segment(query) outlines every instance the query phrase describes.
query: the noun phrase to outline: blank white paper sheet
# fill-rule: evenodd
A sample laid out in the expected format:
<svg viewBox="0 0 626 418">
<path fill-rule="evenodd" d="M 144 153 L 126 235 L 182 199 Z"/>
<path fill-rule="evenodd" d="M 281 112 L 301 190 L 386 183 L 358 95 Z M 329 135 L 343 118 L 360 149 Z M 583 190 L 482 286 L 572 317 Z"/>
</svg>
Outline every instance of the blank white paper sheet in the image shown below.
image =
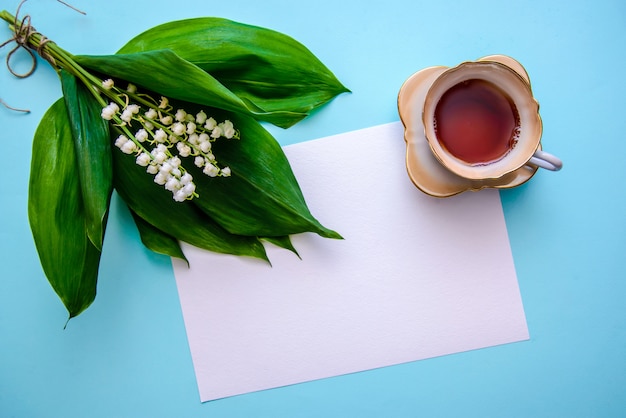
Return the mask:
<svg viewBox="0 0 626 418">
<path fill-rule="evenodd" d="M 210 253 L 184 244 L 183 249 L 192 267 L 179 260 L 172 261 L 200 395 L 202 402 L 251 392 L 518 341 L 529 338 L 499 194 L 493 189 L 442 199 L 426 196 L 411 183 L 405 169 L 405 145 L 402 125 L 397 122 L 284 147 L 312 213 L 324 225 L 339 232 L 345 240 L 329 240 L 310 233 L 292 237 L 301 259 L 289 251 L 268 245 L 268 254 L 273 266 L 253 259 Z"/>
</svg>

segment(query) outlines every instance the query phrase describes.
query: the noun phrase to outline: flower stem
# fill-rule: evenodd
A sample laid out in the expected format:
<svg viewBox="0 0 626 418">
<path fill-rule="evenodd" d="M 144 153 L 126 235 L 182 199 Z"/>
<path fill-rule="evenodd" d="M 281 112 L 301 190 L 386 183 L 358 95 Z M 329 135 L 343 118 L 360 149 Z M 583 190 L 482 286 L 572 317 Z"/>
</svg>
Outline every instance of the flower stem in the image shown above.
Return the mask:
<svg viewBox="0 0 626 418">
<path fill-rule="evenodd" d="M 104 94 L 112 100 L 116 101 L 120 100 L 117 96 L 101 88 L 102 80 L 92 74 L 86 70 L 75 61 L 72 55 L 34 29 L 30 24 L 30 19 L 25 19 L 19 20 L 9 12 L 4 10 L 0 12 L 0 18 L 7 22 L 10 30 L 14 31 L 14 36 L 13 40 L 19 45 L 16 48 L 22 47 L 27 48 L 35 53 L 45 60 L 58 72 L 62 69 L 77 77 L 88 89 L 99 103 L 103 106 L 108 103 L 100 94 Z"/>
</svg>

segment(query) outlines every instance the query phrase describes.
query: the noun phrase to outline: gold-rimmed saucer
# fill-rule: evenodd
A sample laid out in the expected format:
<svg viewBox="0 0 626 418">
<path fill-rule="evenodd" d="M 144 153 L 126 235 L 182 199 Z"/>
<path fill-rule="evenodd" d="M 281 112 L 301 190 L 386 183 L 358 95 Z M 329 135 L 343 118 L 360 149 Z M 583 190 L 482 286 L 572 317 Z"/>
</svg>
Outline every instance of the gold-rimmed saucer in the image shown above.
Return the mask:
<svg viewBox="0 0 626 418">
<path fill-rule="evenodd" d="M 476 191 L 486 188 L 510 188 L 518 186 L 529 180 L 537 172 L 537 167 L 525 166 L 498 179 L 480 180 L 468 180 L 453 173 L 444 167 L 435 157 L 425 136 L 422 118 L 423 107 L 426 95 L 434 80 L 449 67 L 435 66 L 420 70 L 407 79 L 402 86 L 398 95 L 398 107 L 400 118 L 404 126 L 404 138 L 407 145 L 406 160 L 407 172 L 412 182 L 425 193 L 437 197 L 449 197 L 465 191 Z M 522 65 L 512 58 L 501 55 L 492 55 L 479 59 L 479 61 L 495 61 L 508 66 L 518 73 L 529 82 L 529 77 Z"/>
</svg>

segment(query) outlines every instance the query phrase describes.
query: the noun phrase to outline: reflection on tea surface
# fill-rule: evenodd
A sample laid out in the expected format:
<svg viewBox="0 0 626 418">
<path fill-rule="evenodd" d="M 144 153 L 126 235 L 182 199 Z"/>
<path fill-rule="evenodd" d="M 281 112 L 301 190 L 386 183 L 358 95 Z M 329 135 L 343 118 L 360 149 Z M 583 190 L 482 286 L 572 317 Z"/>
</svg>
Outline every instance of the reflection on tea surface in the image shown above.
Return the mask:
<svg viewBox="0 0 626 418">
<path fill-rule="evenodd" d="M 439 142 L 448 152 L 464 162 L 474 165 L 482 165 L 499 160 L 504 156 L 515 146 L 520 130 L 519 126 L 520 122 L 518 111 L 510 97 L 495 85 L 487 81 L 478 79 L 470 79 L 462 82 L 454 86 L 444 93 L 437 105 L 435 111 L 434 127 Z"/>
</svg>

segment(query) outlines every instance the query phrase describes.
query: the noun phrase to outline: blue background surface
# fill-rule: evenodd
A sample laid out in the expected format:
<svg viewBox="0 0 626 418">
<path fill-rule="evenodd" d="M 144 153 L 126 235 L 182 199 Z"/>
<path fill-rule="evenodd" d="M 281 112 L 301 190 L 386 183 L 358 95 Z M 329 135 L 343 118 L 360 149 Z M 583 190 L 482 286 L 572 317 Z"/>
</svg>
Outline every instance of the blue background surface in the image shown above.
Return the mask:
<svg viewBox="0 0 626 418">
<path fill-rule="evenodd" d="M 224 2 L 144 0 L 72 1 L 73 5 L 88 12 L 82 16 L 52 0 L 29 0 L 22 11 L 32 15 L 34 27 L 74 54 L 110 54 L 139 32 L 166 21 L 197 16 L 220 16 L 285 32 L 308 46 L 354 93 L 341 96 L 306 121 L 288 130 L 271 129 L 283 145 L 398 120 L 395 96 L 404 80 L 418 69 L 433 65 L 450 65 L 498 52 L 516 57 L 528 70 L 544 123 L 544 148 L 563 158 L 566 167 L 558 173 L 539 172 L 528 185 L 500 192 L 531 337 L 530 341 L 469 352 L 204 403 L 200 402 L 170 259 L 145 251 L 126 208 L 117 198 L 113 199 L 95 304 L 63 330 L 66 313 L 41 271 L 27 220 L 27 189 L 32 136 L 42 114 L 61 94 L 55 72 L 43 61 L 32 78 L 18 80 L 0 67 L 0 98 L 14 106 L 31 108 L 30 116 L 0 108 L 2 155 L 0 190 L 0 417 L 365 417 L 394 416 L 618 417 L 626 415 L 626 277 L 624 262 L 626 258 L 626 119 L 624 115 L 626 48 L 626 4 L 622 1 L 523 1 L 477 0 L 472 2 L 395 0 L 366 2 L 318 0 L 314 2 L 229 0 Z M 18 0 L 5 0 L 0 7 L 15 12 Z M 28 61 L 23 55 L 14 61 L 16 69 L 26 69 Z M 2 25 L 0 40 L 8 39 L 11 33 Z M 9 46 L 0 51 L 3 61 Z"/>
</svg>

